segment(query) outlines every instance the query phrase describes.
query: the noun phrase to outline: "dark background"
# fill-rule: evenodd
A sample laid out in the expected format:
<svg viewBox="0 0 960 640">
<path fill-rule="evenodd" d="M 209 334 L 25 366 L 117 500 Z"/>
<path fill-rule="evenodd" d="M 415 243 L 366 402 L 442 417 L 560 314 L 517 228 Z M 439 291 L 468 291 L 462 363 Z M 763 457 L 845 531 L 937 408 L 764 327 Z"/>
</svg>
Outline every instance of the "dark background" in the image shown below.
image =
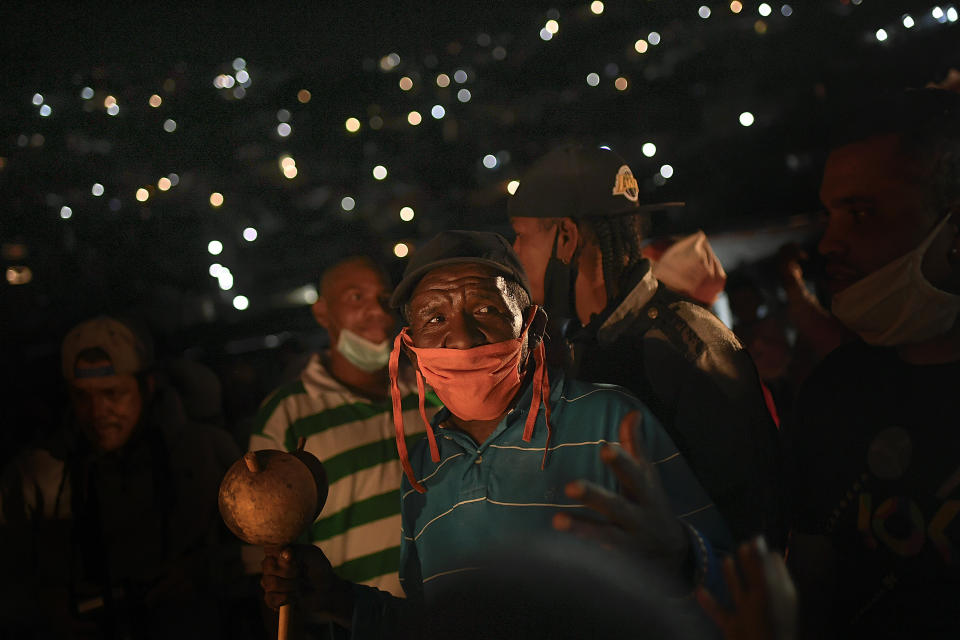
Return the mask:
<svg viewBox="0 0 960 640">
<path fill-rule="evenodd" d="M 441 228 L 480 228 L 506 232 L 507 186 L 532 160 L 564 140 L 609 145 L 630 161 L 646 201 L 683 200 L 689 204 L 680 215 L 653 221 L 658 235 L 704 229 L 711 234 L 767 228 L 815 211 L 826 118 L 883 92 L 941 80 L 951 67 L 960 67 L 960 23 L 933 19 L 931 2 L 793 0 L 789 17 L 775 1 L 767 18 L 748 0 L 738 14 L 725 2 L 702 2 L 713 11 L 707 20 L 698 16 L 699 1 L 609 0 L 599 16 L 583 3 L 417 2 L 206 4 L 7 4 L 0 11 L 0 239 L 3 267 L 29 267 L 33 279 L 17 286 L 0 279 L 0 363 L 4 441 L 17 443 L 58 415 L 59 342 L 69 326 L 98 313 L 135 313 L 152 328 L 160 354 L 186 354 L 228 374 L 239 361 L 276 369 L 276 346 L 295 338 L 290 351 L 302 351 L 321 339 L 302 296 L 324 266 L 345 255 L 364 252 L 384 261 L 396 277 L 406 262 L 392 253 L 396 242 L 415 247 Z M 212 83 L 219 74 L 233 74 L 234 58 L 243 57 L 251 80 L 242 99 Z M 254 407 L 277 376 L 262 375 L 243 389 Z M 235 285 L 224 292 L 207 272 L 213 261 L 230 268 Z M 466 70 L 467 83 L 438 88 L 436 75 Z M 661 43 L 637 54 L 633 44 L 655 30 Z M 293 156 L 298 172 L 294 180 L 283 177 L 278 159 Z M 167 192 L 157 189 L 157 179 L 174 172 L 181 181 Z M 538 35 L 552 15 L 560 30 L 549 42 Z M 290 136 L 277 135 L 280 109 L 289 110 Z M 389 168 L 386 180 L 376 181 L 370 172 L 379 163 Z M 53 111 L 46 118 L 32 101 L 36 92 Z M 380 61 L 395 52 L 400 65 L 385 72 Z M 211 239 L 223 242 L 223 254 L 213 257 L 206 248 Z M 676 171 L 669 180 L 654 181 L 663 163 Z M 110 117 L 103 104 L 113 95 L 121 111 Z M 345 131 L 348 116 L 361 120 L 359 133 Z M 413 222 L 400 221 L 403 205 L 416 210 Z M 348 194 L 358 203 L 349 214 L 339 204 Z M 750 128 L 737 122 L 744 110 L 756 116 Z M 645 141 L 658 146 L 653 159 L 640 152 Z M 447 110 L 442 121 L 429 116 L 435 103 Z M 424 117 L 419 127 L 406 122 L 411 109 Z M 249 298 L 249 309 L 234 309 L 237 294 Z M 241 238 L 247 226 L 258 229 L 256 242 Z M 481 164 L 487 153 L 499 158 L 493 170 Z M 222 207 L 210 206 L 211 192 L 224 194 Z M 456 100 L 461 87 L 473 94 L 467 104 Z M 397 86 L 404 75 L 415 83 L 409 92 Z M 163 97 L 159 109 L 147 105 L 152 93 Z M 627 91 L 615 90 L 615 77 L 628 80 Z M 136 201 L 137 188 L 148 188 L 148 201 Z M 599 87 L 586 84 L 588 73 L 599 74 Z M 169 117 L 178 123 L 172 134 L 162 128 Z M 309 103 L 297 101 L 300 89 L 311 91 Z M 105 187 L 100 198 L 90 192 L 94 182 Z M 902 25 L 905 12 L 916 22 L 910 30 Z M 95 90 L 90 101 L 80 97 L 84 86 Z M 883 43 L 875 35 L 881 27 L 890 35 Z"/>
</svg>

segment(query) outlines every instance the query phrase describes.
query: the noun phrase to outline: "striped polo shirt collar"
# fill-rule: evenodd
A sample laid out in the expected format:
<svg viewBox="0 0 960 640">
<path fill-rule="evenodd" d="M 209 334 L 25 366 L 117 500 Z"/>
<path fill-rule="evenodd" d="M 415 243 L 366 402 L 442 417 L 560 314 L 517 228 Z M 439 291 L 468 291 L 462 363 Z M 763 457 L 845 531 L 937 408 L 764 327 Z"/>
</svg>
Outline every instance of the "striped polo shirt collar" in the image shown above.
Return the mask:
<svg viewBox="0 0 960 640">
<path fill-rule="evenodd" d="M 433 418 L 431 422 L 434 428 L 438 429 L 437 434 L 451 439 L 467 451 L 480 454 L 490 445 L 497 441 L 506 432 L 518 424 L 522 427 L 530 408 L 533 393 L 530 379 L 528 379 L 522 391 L 510 410 L 498 424 L 496 428 L 486 440 L 478 446 L 471 436 L 457 429 L 449 429 L 439 426 L 451 417 L 451 412 L 445 407 L 441 408 Z M 550 368 L 550 395 L 549 400 L 551 411 L 555 411 L 556 407 L 562 396 L 562 389 L 564 382 L 564 374 L 559 370 Z M 543 417 L 538 415 L 535 429 L 545 429 Z M 542 406 L 539 414 L 544 415 Z"/>
<path fill-rule="evenodd" d="M 370 399 L 357 395 L 334 378 L 325 367 L 322 355 L 318 353 L 313 353 L 300 376 L 305 391 L 314 400 L 326 393 L 336 393 L 345 395 L 352 401 L 370 403 Z M 406 366 L 401 366 L 399 384 L 402 397 L 406 397 L 411 392 L 416 393 L 415 379 L 413 377 L 412 367 Z M 386 395 L 384 402 L 389 402 L 389 392 L 385 390 Z"/>
</svg>

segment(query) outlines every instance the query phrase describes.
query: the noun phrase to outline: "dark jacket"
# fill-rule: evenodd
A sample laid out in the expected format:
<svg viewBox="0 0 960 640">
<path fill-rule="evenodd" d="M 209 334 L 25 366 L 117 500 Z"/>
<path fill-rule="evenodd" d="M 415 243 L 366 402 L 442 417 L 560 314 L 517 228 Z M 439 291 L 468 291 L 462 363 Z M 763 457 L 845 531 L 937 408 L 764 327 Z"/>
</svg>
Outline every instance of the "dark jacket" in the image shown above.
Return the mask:
<svg viewBox="0 0 960 640">
<path fill-rule="evenodd" d="M 783 522 L 778 433 L 765 404 L 758 375 L 751 359 L 732 332 L 708 310 L 660 285 L 651 273 L 649 260 L 642 260 L 628 276 L 621 296 L 571 338 L 574 375 L 586 381 L 616 384 L 625 387 L 647 404 L 662 423 L 719 509 L 737 541 L 763 532 L 772 546 L 781 548 L 785 541 L 785 527 Z"/>
</svg>

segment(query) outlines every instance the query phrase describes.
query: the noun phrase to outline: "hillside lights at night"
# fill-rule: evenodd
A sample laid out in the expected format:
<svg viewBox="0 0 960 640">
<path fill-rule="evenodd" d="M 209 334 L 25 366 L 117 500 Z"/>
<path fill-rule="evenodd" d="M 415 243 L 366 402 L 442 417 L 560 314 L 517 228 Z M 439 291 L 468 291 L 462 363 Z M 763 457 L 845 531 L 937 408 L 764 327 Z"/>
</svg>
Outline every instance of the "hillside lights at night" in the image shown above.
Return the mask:
<svg viewBox="0 0 960 640">
<path fill-rule="evenodd" d="M 169 178 L 165 177 L 161 177 L 158 181 L 157 186 L 160 191 L 168 191 L 172 187 L 172 183 Z"/>
<path fill-rule="evenodd" d="M 404 76 L 399 81 L 399 87 L 404 91 L 410 91 L 413 87 L 413 82 L 410 77 Z"/>
<path fill-rule="evenodd" d="M 644 156 L 648 157 L 652 157 L 656 154 L 657 148 L 655 144 L 651 142 L 647 142 L 642 145 L 641 150 Z"/>
<path fill-rule="evenodd" d="M 732 13 L 738 14 L 742 11 L 743 7 L 742 3 L 737 0 L 733 0 L 729 6 Z"/>
<path fill-rule="evenodd" d="M 158 94 L 154 94 L 149 97 L 148 103 L 151 107 L 156 108 L 160 107 L 162 103 L 162 99 Z"/>
<path fill-rule="evenodd" d="M 945 18 L 943 9 L 939 6 L 935 6 L 931 11 L 932 17 L 939 22 L 943 22 Z"/>
<path fill-rule="evenodd" d="M 457 98 L 461 103 L 465 103 L 469 102 L 472 96 L 471 92 L 468 89 L 464 88 L 459 90 L 457 94 Z"/>
<path fill-rule="evenodd" d="M 304 104 L 309 103 L 312 97 L 312 95 L 310 91 L 306 89 L 302 89 L 298 91 L 297 98 L 299 103 Z"/>
<path fill-rule="evenodd" d="M 431 109 L 431 116 L 435 119 L 442 119 L 445 115 L 445 108 L 441 105 L 434 105 Z"/>
<path fill-rule="evenodd" d="M 604 11 L 604 3 L 599 0 L 595 0 L 591 3 L 590 8 L 591 12 L 596 15 L 601 15 Z"/>
<path fill-rule="evenodd" d="M 350 133 L 355 133 L 360 130 L 361 125 L 360 121 L 354 117 L 349 117 L 345 122 L 345 129 Z"/>
<path fill-rule="evenodd" d="M 44 105 L 40 106 L 39 113 L 40 117 L 47 117 L 51 115 L 52 111 L 51 107 L 45 103 Z"/>
<path fill-rule="evenodd" d="M 93 196 L 98 197 L 102 196 L 105 190 L 103 185 L 99 183 L 94 183 L 91 188 L 91 192 Z"/>
<path fill-rule="evenodd" d="M 701 5 L 698 10 L 698 14 L 702 19 L 706 19 L 710 17 L 711 13 L 711 9 L 705 5 Z"/>
<path fill-rule="evenodd" d="M 960 15 L 955 7 L 952 6 L 947 9 L 946 14 L 948 22 L 956 22 L 960 19 Z"/>
<path fill-rule="evenodd" d="M 410 206 L 405 206 L 400 209 L 399 215 L 401 220 L 405 222 L 409 222 L 413 220 L 415 216 L 415 212 Z"/>
<path fill-rule="evenodd" d="M 341 201 L 341 207 L 344 211 L 348 212 L 353 211 L 356 205 L 356 201 L 351 196 L 345 196 Z"/>
<path fill-rule="evenodd" d="M 94 92 L 91 87 L 84 87 L 81 91 L 81 98 L 85 100 L 89 100 L 93 98 Z"/>
<path fill-rule="evenodd" d="M 441 88 L 445 88 L 449 86 L 450 82 L 450 79 L 448 75 L 444 73 L 442 73 L 437 76 L 436 81 L 437 86 Z"/>
<path fill-rule="evenodd" d="M 221 264 L 217 263 L 213 263 L 208 267 L 208 272 L 211 277 L 218 278 L 220 274 L 224 268 Z"/>
<path fill-rule="evenodd" d="M 409 253 L 409 248 L 407 244 L 403 243 L 397 243 L 393 249 L 395 256 L 399 258 L 405 258 Z"/>
<path fill-rule="evenodd" d="M 496 156 L 491 154 L 487 154 L 482 160 L 482 165 L 488 169 L 495 169 L 498 163 Z"/>
<path fill-rule="evenodd" d="M 594 87 L 598 86 L 600 82 L 600 78 L 598 74 L 594 72 L 590 72 L 586 77 L 586 82 L 589 86 Z"/>
<path fill-rule="evenodd" d="M 164 121 L 163 126 L 164 132 L 171 133 L 175 131 L 177 127 L 177 123 L 172 119 L 168 119 Z"/>
<path fill-rule="evenodd" d="M 618 77 L 614 82 L 615 88 L 619 91 L 625 91 L 628 87 L 628 82 L 626 78 L 622 77 Z"/>
<path fill-rule="evenodd" d="M 32 98 L 32 104 L 36 106 L 42 105 L 44 101 L 44 99 L 42 95 L 38 93 L 35 93 Z"/>
<path fill-rule="evenodd" d="M 407 118 L 408 123 L 412 126 L 417 126 L 422 123 L 422 118 L 421 114 L 417 111 L 412 111 L 408 113 Z"/>
<path fill-rule="evenodd" d="M 519 180 L 512 180 L 507 183 L 507 192 L 511 195 L 515 194 L 520 184 Z"/>
<path fill-rule="evenodd" d="M 248 242 L 252 242 L 256 240 L 258 236 L 258 233 L 256 229 L 252 227 L 248 227 L 243 230 L 243 238 Z"/>
<path fill-rule="evenodd" d="M 224 198 L 222 194 L 218 192 L 212 192 L 209 198 L 210 205 L 216 208 L 216 207 L 220 207 L 224 202 Z"/>
<path fill-rule="evenodd" d="M 291 126 L 287 122 L 282 122 L 276 127 L 277 134 L 281 137 L 288 137 L 292 130 Z"/>
<path fill-rule="evenodd" d="M 905 14 L 902 19 L 902 23 L 905 28 L 909 29 L 915 26 L 915 22 L 913 18 L 909 14 Z"/>
<path fill-rule="evenodd" d="M 149 191 L 145 188 L 139 188 L 136 192 L 135 196 L 137 201 L 142 202 L 146 202 L 149 198 Z"/>
<path fill-rule="evenodd" d="M 770 5 L 766 3 L 761 3 L 758 8 L 758 12 L 761 16 L 766 17 L 772 14 L 772 9 Z"/>
<path fill-rule="evenodd" d="M 668 164 L 665 164 L 661 166 L 659 173 L 662 177 L 666 179 L 671 178 L 674 174 L 674 170 L 672 166 Z"/>
<path fill-rule="evenodd" d="M 223 244 L 217 240 L 213 240 L 208 243 L 207 248 L 209 255 L 221 255 L 223 248 Z"/>
<path fill-rule="evenodd" d="M 114 104 L 110 105 L 106 110 L 107 114 L 111 116 L 117 116 L 120 110 L 118 105 L 114 103 Z"/>
<path fill-rule="evenodd" d="M 661 43 L 661 35 L 657 32 L 654 31 L 649 33 L 647 39 L 650 45 L 655 46 Z"/>
<path fill-rule="evenodd" d="M 554 35 L 558 34 L 559 28 L 559 24 L 557 20 L 551 19 L 546 22 L 544 27 L 547 31 Z"/>
<path fill-rule="evenodd" d="M 468 79 L 468 74 L 463 69 L 459 69 L 455 71 L 453 78 L 457 84 L 464 84 Z"/>
<path fill-rule="evenodd" d="M 247 297 L 240 295 L 233 297 L 233 305 L 235 309 L 242 311 L 248 309 L 249 305 L 249 301 Z"/>
<path fill-rule="evenodd" d="M 649 45 L 647 41 L 643 39 L 639 39 L 634 43 L 634 48 L 636 52 L 641 54 L 645 53 L 648 49 Z"/>
<path fill-rule="evenodd" d="M 234 282 L 234 278 L 229 268 L 223 267 L 217 277 L 218 285 L 221 290 L 227 291 L 233 288 Z"/>
<path fill-rule="evenodd" d="M 73 213 L 71 207 L 67 206 L 62 206 L 60 212 L 60 217 L 63 219 L 68 219 L 72 217 Z"/>
<path fill-rule="evenodd" d="M 553 34 L 544 27 L 540 30 L 539 35 L 541 39 L 545 41 L 549 41 L 553 38 Z"/>
<path fill-rule="evenodd" d="M 377 180 L 383 180 L 388 176 L 388 171 L 386 167 L 382 165 L 378 165 L 373 168 L 372 173 L 373 177 Z"/>
<path fill-rule="evenodd" d="M 750 112 L 746 111 L 739 114 L 739 121 L 742 126 L 747 127 L 751 126 L 755 121 L 754 115 Z"/>
</svg>

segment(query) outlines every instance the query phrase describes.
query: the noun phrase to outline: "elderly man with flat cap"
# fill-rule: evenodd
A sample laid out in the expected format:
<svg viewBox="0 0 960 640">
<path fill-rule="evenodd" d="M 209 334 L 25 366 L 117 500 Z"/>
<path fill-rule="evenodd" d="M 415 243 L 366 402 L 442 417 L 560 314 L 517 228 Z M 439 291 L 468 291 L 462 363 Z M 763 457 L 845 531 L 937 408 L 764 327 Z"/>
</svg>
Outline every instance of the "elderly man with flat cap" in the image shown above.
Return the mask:
<svg viewBox="0 0 960 640">
<path fill-rule="evenodd" d="M 433 601 L 479 564 L 479 555 L 542 549 L 559 540 L 598 539 L 657 571 L 663 590 L 679 596 L 700 583 L 716 584 L 714 546 L 727 547 L 730 539 L 723 521 L 673 443 L 646 406 L 619 388 L 580 383 L 546 366 L 542 338 L 546 316 L 530 299 L 530 287 L 519 261 L 505 238 L 491 233 L 452 231 L 441 233 L 415 253 L 390 302 L 402 310 L 406 325 L 396 340 L 390 363 L 397 443 L 405 477 L 402 484 L 401 579 L 408 601 L 337 578 L 320 549 L 298 545 L 264 561 L 265 600 L 272 608 L 297 600 L 308 619 L 319 614 L 350 630 L 354 638 L 390 636 L 412 607 Z M 427 424 L 426 433 L 408 449 L 397 376 L 401 355 L 409 357 L 417 372 L 421 398 L 428 384 L 445 405 Z"/>
<path fill-rule="evenodd" d="M 516 236 L 513 246 L 531 281 L 533 302 L 544 305 L 555 321 L 569 319 L 566 332 L 572 357 L 571 374 L 590 382 L 622 385 L 646 403 L 664 426 L 739 541 L 761 533 L 778 549 L 785 543 L 778 458 L 778 433 L 766 406 L 755 365 L 732 332 L 709 311 L 660 282 L 642 250 L 651 214 L 683 206 L 679 203 L 640 204 L 640 188 L 627 163 L 610 149 L 565 145 L 549 153 L 530 166 L 509 202 L 509 217 Z"/>
</svg>

